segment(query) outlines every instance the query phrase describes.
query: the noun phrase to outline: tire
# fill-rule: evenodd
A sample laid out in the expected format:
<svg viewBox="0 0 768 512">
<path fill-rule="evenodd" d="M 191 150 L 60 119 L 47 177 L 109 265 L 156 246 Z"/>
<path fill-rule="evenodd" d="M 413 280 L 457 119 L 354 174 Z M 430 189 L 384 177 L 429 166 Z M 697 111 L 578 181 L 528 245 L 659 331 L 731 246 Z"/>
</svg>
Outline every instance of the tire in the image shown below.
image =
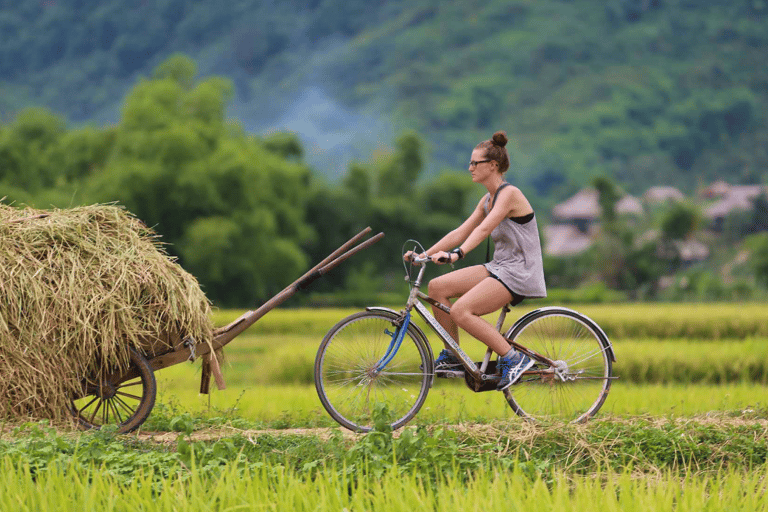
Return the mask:
<svg viewBox="0 0 768 512">
<path fill-rule="evenodd" d="M 314 366 L 315 384 L 322 405 L 334 420 L 347 429 L 358 432 L 367 432 L 373 429 L 377 420 L 394 430 L 403 426 L 415 416 L 422 406 L 430 389 L 434 375 L 434 366 L 432 352 L 418 329 L 410 325 L 395 356 L 385 367 L 381 373 L 376 374 L 372 371 L 385 354 L 391 342 L 391 333 L 396 332 L 399 315 L 376 311 L 354 314 L 337 323 L 327 334 L 319 347 Z M 377 409 L 382 412 L 374 414 Z"/>
<path fill-rule="evenodd" d="M 523 374 L 518 382 L 504 391 L 506 399 L 516 414 L 530 420 L 547 422 L 552 421 L 561 421 L 577 423 L 585 422 L 595 414 L 604 403 L 612 383 L 612 348 L 606 336 L 590 319 L 574 311 L 563 308 L 548 308 L 534 313 L 507 331 L 506 337 L 538 354 L 560 363 L 565 380 L 551 368 L 539 363 Z"/>
<path fill-rule="evenodd" d="M 84 386 L 85 392 L 83 397 L 71 400 L 70 411 L 79 425 L 86 429 L 100 428 L 106 425 L 116 425 L 118 433 L 126 433 L 137 429 L 148 417 L 155 403 L 157 389 L 154 373 L 147 359 L 132 347 L 130 353 L 130 364 L 127 370 L 119 375 L 110 375 L 98 382 L 89 379 Z M 141 394 L 136 393 L 140 386 Z"/>
</svg>

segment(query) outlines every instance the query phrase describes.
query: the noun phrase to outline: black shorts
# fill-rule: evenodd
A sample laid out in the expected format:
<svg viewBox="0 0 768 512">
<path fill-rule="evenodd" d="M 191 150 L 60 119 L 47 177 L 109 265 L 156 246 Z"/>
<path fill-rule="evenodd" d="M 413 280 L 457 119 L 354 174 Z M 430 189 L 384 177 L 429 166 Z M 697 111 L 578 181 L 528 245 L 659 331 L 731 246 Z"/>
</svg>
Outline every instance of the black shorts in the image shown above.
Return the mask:
<svg viewBox="0 0 768 512">
<path fill-rule="evenodd" d="M 508 290 L 512 297 L 510 304 L 511 306 L 515 306 L 521 303 L 526 297 L 518 294 L 513 291 L 496 275 L 488 270 L 490 277 L 494 278 L 499 282 Z"/>
</svg>

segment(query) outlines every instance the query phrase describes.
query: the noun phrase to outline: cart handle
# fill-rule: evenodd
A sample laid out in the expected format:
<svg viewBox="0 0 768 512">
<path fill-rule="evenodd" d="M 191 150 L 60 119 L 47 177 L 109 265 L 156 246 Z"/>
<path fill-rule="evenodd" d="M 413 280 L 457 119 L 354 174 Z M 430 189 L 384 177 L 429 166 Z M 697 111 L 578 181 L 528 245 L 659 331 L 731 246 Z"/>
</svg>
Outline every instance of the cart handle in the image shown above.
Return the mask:
<svg viewBox="0 0 768 512">
<path fill-rule="evenodd" d="M 224 346 L 267 313 L 284 302 L 298 291 L 306 288 L 321 276 L 357 252 L 375 243 L 383 237 L 385 233 L 380 233 L 358 245 L 353 245 L 370 233 L 371 228 L 367 227 L 344 244 L 294 282 L 254 311 L 247 312 L 230 325 L 218 330 L 214 333 L 213 348 L 216 349 Z"/>
<path fill-rule="evenodd" d="M 215 330 L 213 339 L 211 343 L 201 342 L 196 343 L 194 350 L 198 357 L 223 347 L 267 313 L 289 298 L 299 290 L 304 289 L 321 276 L 357 252 L 375 243 L 383 237 L 385 233 L 380 233 L 360 244 L 352 247 L 356 243 L 371 231 L 370 226 L 356 235 L 286 288 L 254 311 L 248 311 L 229 325 Z M 189 346 L 184 347 L 152 358 L 149 362 L 155 371 L 164 368 L 189 360 L 192 352 Z"/>
</svg>

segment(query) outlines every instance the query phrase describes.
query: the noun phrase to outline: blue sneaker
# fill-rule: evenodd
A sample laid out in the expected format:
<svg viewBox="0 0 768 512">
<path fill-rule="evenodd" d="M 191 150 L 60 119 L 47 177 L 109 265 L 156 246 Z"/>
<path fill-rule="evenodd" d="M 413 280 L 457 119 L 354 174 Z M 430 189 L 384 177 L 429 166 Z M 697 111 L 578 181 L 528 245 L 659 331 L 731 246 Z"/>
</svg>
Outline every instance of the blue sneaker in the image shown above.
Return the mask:
<svg viewBox="0 0 768 512">
<path fill-rule="evenodd" d="M 455 357 L 453 353 L 446 349 L 443 349 L 440 353 L 438 357 L 435 362 L 435 370 L 450 370 L 458 368 L 463 369 L 462 363 Z"/>
<path fill-rule="evenodd" d="M 502 390 L 506 389 L 516 382 L 524 372 L 534 365 L 533 359 L 520 352 L 516 352 L 512 357 L 499 357 L 497 363 L 497 369 L 501 370 L 502 376 L 497 386 L 497 390 Z"/>
</svg>

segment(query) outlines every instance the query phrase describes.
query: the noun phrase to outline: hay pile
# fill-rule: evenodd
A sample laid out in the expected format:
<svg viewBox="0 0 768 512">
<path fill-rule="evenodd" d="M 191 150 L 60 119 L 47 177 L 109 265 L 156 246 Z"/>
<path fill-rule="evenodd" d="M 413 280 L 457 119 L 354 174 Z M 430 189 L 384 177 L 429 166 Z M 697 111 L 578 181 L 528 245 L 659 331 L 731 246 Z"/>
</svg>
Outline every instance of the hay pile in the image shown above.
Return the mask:
<svg viewBox="0 0 768 512">
<path fill-rule="evenodd" d="M 77 393 L 84 378 L 105 371 L 109 367 L 125 368 L 128 361 L 128 346 L 138 347 L 143 353 L 153 355 L 169 351 L 191 335 L 198 341 L 211 341 L 210 305 L 194 277 L 186 272 L 165 253 L 157 236 L 137 219 L 116 205 L 98 205 L 62 210 L 44 211 L 0 205 L 0 418 L 26 417 L 59 419 L 65 416 L 70 397 Z"/>
</svg>

